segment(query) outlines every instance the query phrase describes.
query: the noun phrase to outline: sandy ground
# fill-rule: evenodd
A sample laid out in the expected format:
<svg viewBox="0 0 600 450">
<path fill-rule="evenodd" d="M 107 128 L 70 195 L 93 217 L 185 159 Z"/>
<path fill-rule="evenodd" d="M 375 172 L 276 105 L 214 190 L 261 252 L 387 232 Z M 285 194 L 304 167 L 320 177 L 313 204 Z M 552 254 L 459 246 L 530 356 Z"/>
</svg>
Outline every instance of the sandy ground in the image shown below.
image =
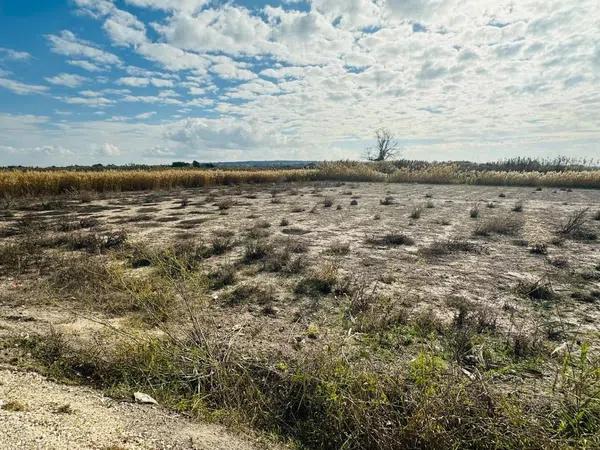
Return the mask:
<svg viewBox="0 0 600 450">
<path fill-rule="evenodd" d="M 156 406 L 114 401 L 89 388 L 56 384 L 35 373 L 29 373 L 0 367 L 0 403 L 11 404 L 16 401 L 23 407 L 23 411 L 0 410 L 0 449 L 166 449 L 247 450 L 259 448 L 219 426 L 192 422 Z"/>
<path fill-rule="evenodd" d="M 343 276 L 367 280 L 388 279 L 377 284 L 381 293 L 411 312 L 431 308 L 435 314 L 451 317 L 447 300 L 457 296 L 491 309 L 505 328 L 538 327 L 556 321 L 558 309 L 562 326 L 569 331 L 598 336 L 600 312 L 600 302 L 583 302 L 572 297 L 573 291 L 595 292 L 600 290 L 600 246 L 597 242 L 568 241 L 559 246 L 551 244 L 558 224 L 574 211 L 590 207 L 590 213 L 600 210 L 600 191 L 464 186 L 393 185 L 365 183 L 319 184 L 225 187 L 165 193 L 127 193 L 82 204 L 75 202 L 52 211 L 21 211 L 3 220 L 5 227 L 28 213 L 51 220 L 67 220 L 91 217 L 99 220 L 99 229 L 125 229 L 133 245 L 162 245 L 188 238 L 207 242 L 221 230 L 231 230 L 240 243 L 248 229 L 261 221 L 269 221 L 268 239 L 272 241 L 293 240 L 306 244 L 309 268 L 334 260 Z M 7 366 L 0 371 L 0 401 L 18 400 L 28 407 L 25 412 L 0 411 L 0 448 L 169 448 L 238 449 L 257 448 L 251 438 L 237 437 L 221 427 L 189 422 L 157 407 L 112 401 L 87 388 L 60 386 L 35 374 L 19 372 Z M 233 334 L 247 350 L 289 353 L 299 350 L 299 338 L 310 324 L 319 324 L 319 339 L 302 340 L 302 347 L 321 346 L 339 319 L 339 300 L 331 296 L 316 301 L 293 292 L 302 275 L 284 276 L 241 265 L 238 269 L 237 283 L 256 283 L 273 288 L 276 313 L 267 316 L 255 305 L 224 306 L 219 300 L 232 286 L 211 293 L 210 314 L 223 332 Z M 78 338 L 102 332 L 103 326 L 63 307 L 75 307 L 66 299 L 39 300 L 28 295 L 27 277 L 0 276 L 0 340 L 29 333 L 46 332 L 51 328 Z M 473 237 L 474 226 L 487 218 L 505 214 L 519 214 L 525 224 L 520 236 Z M 515 288 L 522 280 L 549 279 L 561 298 L 553 308 L 547 308 L 517 294 Z M 484 253 L 451 255 L 440 258 L 424 258 L 418 251 L 439 239 L 465 239 L 483 246 Z M 390 248 L 369 245 L 366 238 L 399 231 L 413 237 L 416 245 Z M 240 260 L 244 248 L 239 243 L 233 250 L 205 261 L 206 270 Z M 349 254 L 332 256 L 326 250 L 334 243 L 349 244 Z M 548 243 L 548 255 L 533 255 L 529 249 L 535 243 Z M 469 217 L 469 208 L 479 203 L 481 216 L 476 220 Z M 68 404 L 74 411 L 70 414 L 55 413 L 56 407 Z M 409 217 L 415 206 L 423 207 L 422 216 L 416 220 Z M 511 212 L 516 201 L 524 201 L 523 213 Z M 11 349 L 0 355 L 0 362 L 11 363 Z M 228 198 L 234 205 L 221 211 L 218 203 Z M 589 227 L 600 233 L 600 221 L 590 220 Z M 387 195 L 395 198 L 390 206 L 379 203 Z M 117 327 L 122 317 L 103 317 Z M 562 268 L 551 263 L 559 257 L 568 265 Z M 323 206 L 325 197 L 333 200 L 330 209 Z M 280 225 L 285 218 L 290 225 Z"/>
</svg>

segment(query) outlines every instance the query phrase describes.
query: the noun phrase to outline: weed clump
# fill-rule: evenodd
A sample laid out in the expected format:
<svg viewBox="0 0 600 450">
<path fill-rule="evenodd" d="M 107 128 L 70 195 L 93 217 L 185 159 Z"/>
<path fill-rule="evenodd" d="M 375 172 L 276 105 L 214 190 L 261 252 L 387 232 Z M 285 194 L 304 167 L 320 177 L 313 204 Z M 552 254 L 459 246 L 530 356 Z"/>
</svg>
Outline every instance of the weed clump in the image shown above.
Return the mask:
<svg viewBox="0 0 600 450">
<path fill-rule="evenodd" d="M 525 281 L 520 282 L 517 287 L 517 292 L 522 295 L 534 300 L 553 300 L 557 298 L 557 294 L 552 287 L 551 283 L 542 279 L 533 282 L 529 282 Z"/>
<path fill-rule="evenodd" d="M 271 252 L 273 248 L 271 243 L 265 240 L 261 239 L 248 239 L 244 245 L 243 262 L 247 264 L 261 260 L 263 260 Z"/>
<path fill-rule="evenodd" d="M 412 219 L 418 219 L 421 217 L 422 213 L 422 207 L 418 206 L 413 208 L 409 216 Z"/>
<path fill-rule="evenodd" d="M 488 236 L 492 234 L 507 235 L 517 235 L 523 227 L 523 221 L 511 216 L 503 215 L 491 217 L 477 225 L 474 231 L 474 235 L 479 236 Z"/>
<path fill-rule="evenodd" d="M 273 287 L 269 285 L 261 285 L 256 283 L 246 282 L 235 287 L 230 291 L 224 295 L 224 300 L 227 305 L 232 306 L 243 304 L 255 304 L 262 305 L 271 304 L 276 300 Z"/>
<path fill-rule="evenodd" d="M 416 244 L 413 238 L 403 233 L 389 233 L 381 236 L 371 236 L 365 241 L 369 244 L 379 246 L 399 246 L 406 245 L 410 246 Z"/>
<path fill-rule="evenodd" d="M 429 256 L 433 257 L 446 255 L 460 252 L 467 253 L 473 253 L 478 254 L 483 252 L 482 246 L 465 240 L 457 239 L 450 239 L 452 240 L 440 241 L 435 241 L 428 246 L 419 250 L 419 252 L 425 256 Z"/>
<path fill-rule="evenodd" d="M 587 215 L 590 208 L 584 208 L 573 212 L 567 218 L 559 227 L 557 231 L 558 236 L 579 240 L 587 240 L 592 241 L 597 239 L 597 235 L 594 231 L 587 228 Z"/>
<path fill-rule="evenodd" d="M 308 275 L 298 282 L 295 289 L 295 293 L 314 296 L 325 295 L 332 293 L 339 279 L 339 269 L 335 264 L 327 263 L 310 271 Z"/>
<path fill-rule="evenodd" d="M 522 200 L 520 200 L 516 202 L 512 209 L 513 212 L 522 212 L 524 208 L 524 204 Z"/>
</svg>

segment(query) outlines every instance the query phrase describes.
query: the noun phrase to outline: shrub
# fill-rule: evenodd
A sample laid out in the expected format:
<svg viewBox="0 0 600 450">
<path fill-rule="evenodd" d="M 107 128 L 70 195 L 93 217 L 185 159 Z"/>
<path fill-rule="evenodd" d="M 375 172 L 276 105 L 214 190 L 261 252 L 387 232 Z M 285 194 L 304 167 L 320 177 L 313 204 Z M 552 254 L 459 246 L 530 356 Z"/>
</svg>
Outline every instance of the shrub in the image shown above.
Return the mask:
<svg viewBox="0 0 600 450">
<path fill-rule="evenodd" d="M 243 261 L 246 263 L 251 263 L 260 260 L 264 259 L 272 250 L 272 244 L 262 239 L 248 239 L 245 244 L 244 248 Z"/>
<path fill-rule="evenodd" d="M 402 233 L 389 233 L 382 236 L 372 236 L 367 239 L 367 243 L 372 245 L 385 246 L 389 246 L 414 245 L 415 242 L 414 239 L 407 235 Z"/>
<path fill-rule="evenodd" d="M 471 253 L 481 253 L 484 249 L 479 245 L 465 240 L 455 239 L 443 241 L 435 241 L 428 246 L 419 250 L 420 253 L 426 256 L 443 256 L 449 254 L 460 252 Z"/>
<path fill-rule="evenodd" d="M 575 211 L 567 217 L 566 221 L 559 226 L 557 233 L 560 235 L 574 239 L 587 240 L 596 240 L 597 235 L 594 231 L 587 229 L 586 225 L 587 223 L 587 214 L 590 208 L 584 208 Z"/>
<path fill-rule="evenodd" d="M 350 252 L 350 246 L 348 243 L 342 242 L 335 242 L 330 245 L 325 251 L 325 253 L 332 255 L 339 255 L 337 256 L 346 255 Z"/>
<path fill-rule="evenodd" d="M 230 264 L 226 264 L 218 267 L 207 275 L 212 289 L 220 289 L 226 286 L 234 284 L 236 280 L 236 269 L 234 265 Z"/>
<path fill-rule="evenodd" d="M 211 249 L 212 255 L 221 255 L 231 249 L 235 246 L 235 241 L 232 235 L 228 233 L 224 233 L 222 234 L 213 236 L 210 242 Z"/>
<path fill-rule="evenodd" d="M 523 201 L 520 200 L 516 202 L 512 209 L 513 212 L 522 212 L 524 207 Z"/>
<path fill-rule="evenodd" d="M 480 209 L 478 204 L 472 206 L 469 212 L 470 217 L 473 218 L 478 218 L 480 213 Z"/>
<path fill-rule="evenodd" d="M 328 197 L 326 197 L 323 201 L 323 205 L 325 208 L 329 208 L 332 207 L 334 202 L 332 198 Z"/>
<path fill-rule="evenodd" d="M 332 263 L 325 263 L 319 267 L 311 270 L 308 276 L 299 281 L 295 289 L 296 294 L 303 294 L 315 296 L 322 295 L 327 295 L 333 291 L 338 281 L 339 271 L 337 266 Z"/>
<path fill-rule="evenodd" d="M 269 285 L 263 285 L 251 282 L 240 284 L 224 295 L 225 303 L 230 306 L 238 305 L 244 303 L 254 303 L 260 305 L 264 305 L 273 303 L 276 300 L 273 287 Z"/>
<path fill-rule="evenodd" d="M 515 235 L 519 233 L 523 226 L 523 222 L 520 220 L 514 217 L 504 215 L 500 216 L 491 217 L 484 221 L 479 223 L 474 230 L 474 234 L 477 236 L 488 236 L 492 234 L 509 235 Z"/>
<path fill-rule="evenodd" d="M 416 207 L 414 207 L 409 216 L 412 219 L 418 219 L 421 217 L 422 213 L 422 207 L 418 206 Z"/>
<path fill-rule="evenodd" d="M 107 250 L 121 248 L 126 242 L 128 235 L 124 230 L 116 230 L 116 231 L 101 233 L 78 233 L 69 235 L 63 238 L 60 242 L 65 243 L 71 250 L 85 250 L 94 253 L 101 253 Z"/>
<path fill-rule="evenodd" d="M 535 300 L 552 300 L 556 298 L 556 294 L 551 285 L 550 282 L 546 281 L 543 279 L 539 279 L 538 281 L 532 282 L 523 281 L 518 284 L 517 288 L 517 292 L 520 294 L 528 297 Z"/>
<path fill-rule="evenodd" d="M 380 200 L 380 204 L 383 205 L 391 205 L 395 203 L 394 197 L 390 196 L 386 196 L 383 200 Z"/>
<path fill-rule="evenodd" d="M 235 203 L 232 199 L 228 198 L 221 200 L 215 204 L 221 212 L 229 209 L 235 205 Z"/>
<path fill-rule="evenodd" d="M 354 206 L 358 205 L 358 201 L 355 199 L 353 199 L 350 201 L 350 205 L 353 206 Z"/>
<path fill-rule="evenodd" d="M 534 243 L 531 245 L 529 250 L 531 254 L 547 255 L 548 251 L 547 244 L 545 243 L 537 242 L 539 243 Z"/>
</svg>

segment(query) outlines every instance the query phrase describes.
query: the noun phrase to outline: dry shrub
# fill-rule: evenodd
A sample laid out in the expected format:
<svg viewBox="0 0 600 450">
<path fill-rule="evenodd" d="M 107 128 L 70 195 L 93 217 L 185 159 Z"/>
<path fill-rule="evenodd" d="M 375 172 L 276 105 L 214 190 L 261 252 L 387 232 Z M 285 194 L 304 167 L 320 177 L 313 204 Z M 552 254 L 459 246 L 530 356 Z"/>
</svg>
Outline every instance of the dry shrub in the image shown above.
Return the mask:
<svg viewBox="0 0 600 450">
<path fill-rule="evenodd" d="M 271 304 L 276 301 L 274 286 L 250 282 L 246 282 L 235 287 L 224 295 L 224 300 L 227 305 L 232 306 L 243 304 L 255 304 L 262 305 Z"/>
<path fill-rule="evenodd" d="M 583 208 L 573 212 L 567 218 L 558 228 L 557 233 L 561 236 L 573 239 L 584 240 L 590 240 L 592 241 L 597 239 L 597 233 L 587 228 L 587 215 L 589 211 L 589 208 Z"/>
<path fill-rule="evenodd" d="M 113 231 L 98 233 L 94 232 L 88 233 L 75 233 L 63 237 L 60 241 L 62 243 L 72 250 L 85 250 L 92 253 L 102 253 L 108 250 L 122 248 L 128 237 L 126 231 L 122 230 Z"/>
<path fill-rule="evenodd" d="M 548 253 L 548 248 L 546 243 L 542 242 L 535 242 L 530 245 L 529 252 L 533 254 L 543 255 L 547 255 Z"/>
<path fill-rule="evenodd" d="M 518 293 L 531 299 L 536 300 L 553 300 L 557 298 L 557 295 L 552 286 L 551 283 L 543 278 L 542 278 L 534 282 L 526 281 L 522 281 L 518 284 L 516 289 Z"/>
<path fill-rule="evenodd" d="M 481 245 L 461 239 L 450 239 L 452 240 L 439 241 L 435 241 L 428 246 L 419 250 L 419 252 L 425 256 L 433 257 L 446 255 L 460 252 L 467 253 L 471 253 L 480 254 L 485 250 Z"/>
<path fill-rule="evenodd" d="M 339 268 L 333 263 L 329 262 L 311 270 L 307 276 L 300 280 L 296 286 L 295 291 L 298 294 L 304 294 L 313 296 L 326 295 L 332 293 L 338 282 L 339 278 Z"/>
<path fill-rule="evenodd" d="M 271 253 L 273 249 L 273 245 L 269 242 L 263 239 L 259 238 L 259 239 L 247 239 L 244 246 L 243 261 L 248 264 L 257 261 L 262 260 L 266 257 Z"/>
<path fill-rule="evenodd" d="M 524 208 L 524 202 L 521 200 L 520 200 L 516 202 L 512 209 L 513 212 L 522 212 Z"/>
<path fill-rule="evenodd" d="M 345 242 L 334 242 L 325 249 L 325 253 L 327 254 L 341 256 L 346 255 L 350 253 L 350 244 Z"/>
<path fill-rule="evenodd" d="M 369 244 L 379 246 L 399 246 L 406 245 L 410 246 L 415 244 L 414 239 L 407 235 L 403 233 L 389 233 L 381 236 L 372 236 L 367 238 L 366 242 Z"/>
<path fill-rule="evenodd" d="M 492 234 L 509 235 L 517 235 L 521 230 L 523 226 L 523 222 L 521 219 L 507 215 L 502 215 L 498 216 L 494 216 L 487 219 L 477 225 L 474 231 L 474 235 L 479 236 L 488 236 Z"/>
<path fill-rule="evenodd" d="M 236 267 L 231 264 L 226 264 L 217 267 L 211 272 L 208 275 L 209 282 L 212 289 L 220 289 L 226 286 L 234 284 L 236 281 Z"/>
<path fill-rule="evenodd" d="M 211 253 L 214 255 L 221 255 L 225 253 L 235 247 L 236 243 L 232 232 L 229 233 L 215 234 L 210 242 Z"/>
<path fill-rule="evenodd" d="M 409 216 L 412 219 L 418 219 L 420 218 L 422 214 L 423 208 L 419 206 L 413 208 Z"/>
</svg>

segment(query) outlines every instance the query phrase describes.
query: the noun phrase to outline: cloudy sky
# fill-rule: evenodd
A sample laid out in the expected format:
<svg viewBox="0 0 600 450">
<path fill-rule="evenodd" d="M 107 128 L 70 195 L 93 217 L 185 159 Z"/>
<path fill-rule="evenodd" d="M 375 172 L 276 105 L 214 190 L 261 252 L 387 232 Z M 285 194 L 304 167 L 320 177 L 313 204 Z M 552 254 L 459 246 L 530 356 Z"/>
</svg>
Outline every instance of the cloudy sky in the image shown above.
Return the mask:
<svg viewBox="0 0 600 450">
<path fill-rule="evenodd" d="M 0 164 L 32 165 L 147 162 L 158 163 L 180 160 L 340 159 L 362 157 L 376 127 L 389 127 L 399 138 L 406 158 L 447 160 L 454 159 L 491 160 L 512 156 L 600 156 L 600 0 L 56 0 L 0 0 Z"/>
</svg>

